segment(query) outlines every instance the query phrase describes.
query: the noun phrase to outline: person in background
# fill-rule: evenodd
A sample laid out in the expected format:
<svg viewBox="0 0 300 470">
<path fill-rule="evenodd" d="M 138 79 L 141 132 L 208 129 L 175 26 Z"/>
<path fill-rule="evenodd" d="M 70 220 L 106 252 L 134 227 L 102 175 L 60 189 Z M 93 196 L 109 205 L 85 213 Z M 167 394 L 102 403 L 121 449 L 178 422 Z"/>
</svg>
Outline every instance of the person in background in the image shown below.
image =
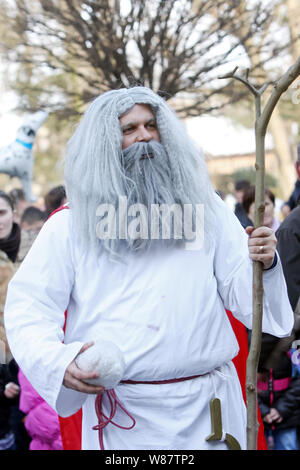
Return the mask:
<svg viewBox="0 0 300 470">
<path fill-rule="evenodd" d="M 252 226 L 253 224 L 245 212 L 242 202 L 243 200 L 245 190 L 247 190 L 250 186 L 250 182 L 247 180 L 240 180 L 236 182 L 235 187 L 235 196 L 237 200 L 234 211 L 235 214 L 238 218 L 243 227 L 245 228 L 248 226 Z"/>
<path fill-rule="evenodd" d="M 31 385 L 21 370 L 19 370 L 18 379 L 20 386 L 20 400 L 19 404 L 20 408 L 25 415 L 24 421 L 25 427 L 31 439 L 29 450 L 63 450 L 62 443 L 59 420 L 57 413 L 47 404 Z"/>
<path fill-rule="evenodd" d="M 45 213 L 41 210 L 33 206 L 29 206 L 24 212 L 21 218 L 21 241 L 19 250 L 18 255 L 16 261 L 17 267 L 21 264 L 29 250 L 40 230 L 44 224 L 46 219 Z"/>
<path fill-rule="evenodd" d="M 44 197 L 45 207 L 46 218 L 49 217 L 52 212 L 61 206 L 66 203 L 66 194 L 65 189 L 63 185 L 62 185 L 55 187 L 48 192 Z"/>
<path fill-rule="evenodd" d="M 12 201 L 14 208 L 14 222 L 20 224 L 22 215 L 26 208 L 32 205 L 31 204 L 26 198 L 23 190 L 18 188 L 14 188 L 16 189 L 11 190 L 8 194 Z"/>
<path fill-rule="evenodd" d="M 19 386 L 17 377 L 18 367 L 10 352 L 7 341 L 4 326 L 3 317 L 3 313 L 7 290 L 8 283 L 16 271 L 16 262 L 20 246 L 21 238 L 21 231 L 19 226 L 14 220 L 15 215 L 13 202 L 7 193 L 0 191 L 0 341 L 3 346 L 4 358 L 5 363 L 1 364 L 0 375 L 0 448 L 9 448 L 19 450 L 23 450 L 28 449 L 29 442 L 27 433 L 22 422 L 24 415 L 20 412 L 18 404 L 19 398 Z"/>
<path fill-rule="evenodd" d="M 269 448 L 276 450 L 299 450 L 297 431 L 300 421 L 300 375 L 293 375 L 293 365 L 290 356 L 288 352 L 293 340 L 293 335 L 289 338 L 280 339 L 263 332 L 262 337 L 261 351 L 258 368 L 258 381 L 257 385 L 259 406 L 264 425 L 266 438 Z"/>
<path fill-rule="evenodd" d="M 276 236 L 278 241 L 278 252 L 282 260 L 282 265 L 287 285 L 288 294 L 291 306 L 294 311 L 300 303 L 300 200 L 298 206 L 291 211 L 291 212 L 281 224 L 279 228 L 276 232 Z"/>
<path fill-rule="evenodd" d="M 20 369 L 18 372 L 18 382 L 20 386 L 20 396 L 19 407 L 24 416 L 23 420 L 28 434 L 31 438 L 29 450 L 61 450 L 62 446 L 58 416 L 40 396 L 25 377 Z M 21 218 L 21 240 L 20 247 L 16 261 L 17 264 L 21 264 L 44 223 L 46 218 L 45 212 L 33 206 L 29 206 L 24 211 Z"/>
<path fill-rule="evenodd" d="M 19 392 L 19 386 L 17 383 L 17 373 L 18 369 L 14 360 L 10 360 L 9 364 L 0 364 L 0 450 L 16 450 L 16 441 L 11 422 L 11 407 L 18 404 Z"/>
<path fill-rule="evenodd" d="M 14 264 L 16 260 L 20 245 L 21 237 L 21 233 L 19 225 L 14 222 L 14 208 L 13 203 L 8 194 L 3 191 L 0 191 L 0 340 L 2 345 L 5 345 L 5 355 L 7 360 L 11 359 L 10 353 L 6 339 L 4 328 L 3 314 L 8 284 L 15 272 L 15 268 Z"/>
<path fill-rule="evenodd" d="M 19 369 L 12 357 L 8 364 L 2 364 L 0 370 L 0 449 L 23 450 L 31 449 L 48 450 L 61 450 L 60 430 L 57 415 L 42 399 L 33 388 Z M 3 251 L 0 251 L 0 274 L 4 284 L 1 290 L 3 294 L 2 302 L 2 312 L 3 310 L 8 282 L 25 257 L 45 221 L 45 213 L 34 206 L 27 207 L 21 217 L 21 232 L 19 225 L 14 222 L 14 208 L 8 194 L 0 192 L 0 247 Z M 6 342 L 4 329 L 2 329 L 2 340 Z M 10 359 L 10 353 L 7 346 L 6 356 Z"/>
<path fill-rule="evenodd" d="M 44 213 L 41 209 L 38 208 L 33 206 L 28 206 L 30 207 L 26 208 L 22 215 L 20 224 L 21 226 L 21 230 L 29 231 L 33 232 L 37 234 L 38 233 L 42 227 L 45 221 L 46 217 Z"/>
<path fill-rule="evenodd" d="M 297 180 L 295 184 L 294 189 L 288 200 L 283 205 L 281 209 L 284 218 L 297 206 L 300 198 L 300 144 L 299 142 L 297 149 L 297 160 L 295 163 L 295 168 L 297 175 Z"/>
<path fill-rule="evenodd" d="M 296 354 L 297 360 L 293 362 L 294 375 L 299 379 L 300 375 L 300 371 L 299 354 L 297 357 L 297 347 L 300 343 L 300 200 L 298 204 L 281 224 L 279 228 L 276 232 L 276 236 L 278 241 L 278 252 L 280 256 L 287 286 L 290 303 L 295 315 L 294 334 L 294 342 L 289 352 L 292 359 Z M 300 420 L 298 420 L 298 440 L 300 435 Z M 300 399 L 300 392 L 298 391 L 298 401 Z M 300 403 L 299 402 L 298 407 L 300 407 Z"/>
<path fill-rule="evenodd" d="M 270 189 L 266 188 L 265 191 L 265 208 L 263 225 L 271 228 L 274 232 L 279 228 L 280 222 L 274 214 L 275 202 L 275 196 Z M 253 226 L 254 220 L 255 196 L 255 187 L 252 185 L 245 190 L 242 203 L 245 212 L 247 216 L 250 220 Z"/>
</svg>

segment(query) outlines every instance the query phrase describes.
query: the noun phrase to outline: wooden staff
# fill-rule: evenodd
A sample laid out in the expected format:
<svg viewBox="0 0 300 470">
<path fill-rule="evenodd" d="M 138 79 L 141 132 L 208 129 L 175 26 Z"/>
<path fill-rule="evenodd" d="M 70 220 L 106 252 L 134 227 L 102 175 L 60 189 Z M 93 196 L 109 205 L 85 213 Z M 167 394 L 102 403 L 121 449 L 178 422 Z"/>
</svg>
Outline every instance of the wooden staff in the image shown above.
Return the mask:
<svg viewBox="0 0 300 470">
<path fill-rule="evenodd" d="M 254 227 L 257 228 L 263 225 L 265 192 L 265 138 L 267 127 L 273 111 L 283 93 L 288 89 L 291 84 L 300 74 L 300 56 L 295 63 L 287 71 L 275 84 L 271 94 L 262 111 L 261 106 L 261 97 L 267 86 L 265 83 L 260 89 L 255 88 L 248 80 L 248 69 L 245 76 L 234 75 L 238 67 L 231 72 L 219 78 L 233 78 L 243 83 L 250 91 L 254 95 L 256 119 L 255 124 L 256 160 L 255 167 L 256 171 L 255 192 L 255 212 Z M 257 371 L 261 347 L 263 303 L 263 279 L 262 275 L 263 267 L 262 263 L 258 261 L 253 261 L 253 316 L 251 340 L 249 352 L 247 360 L 246 387 L 247 415 L 247 450 L 257 450 L 257 436 L 259 424 L 257 418 Z"/>
</svg>

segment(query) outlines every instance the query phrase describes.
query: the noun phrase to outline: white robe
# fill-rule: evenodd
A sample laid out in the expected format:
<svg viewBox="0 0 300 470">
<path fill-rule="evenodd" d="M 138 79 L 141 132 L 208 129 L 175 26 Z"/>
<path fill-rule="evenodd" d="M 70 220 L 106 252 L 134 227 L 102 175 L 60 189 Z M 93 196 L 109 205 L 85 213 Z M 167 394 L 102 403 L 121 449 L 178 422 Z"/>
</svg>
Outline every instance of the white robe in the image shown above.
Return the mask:
<svg viewBox="0 0 300 470">
<path fill-rule="evenodd" d="M 26 258 L 9 285 L 5 313 L 5 323 L 10 347 L 17 362 L 38 393 L 62 416 L 68 416 L 83 408 L 82 449 L 99 449 L 98 432 L 91 428 L 97 424 L 94 395 L 87 395 L 65 388 L 62 383 L 66 368 L 78 353 L 84 343 L 101 335 L 117 344 L 124 354 L 126 365 L 124 379 L 146 381 L 170 379 L 202 374 L 199 378 L 177 383 L 155 385 L 143 384 L 120 384 L 115 390 L 119 400 L 137 422 L 132 430 L 119 429 L 110 423 L 104 430 L 104 449 L 227 449 L 223 442 L 206 442 L 205 438 L 211 433 L 209 402 L 215 396 L 221 399 L 224 431 L 233 435 L 245 449 L 246 445 L 246 414 L 238 377 L 231 361 L 238 352 L 238 344 L 224 308 L 230 309 L 235 317 L 251 329 L 252 307 L 252 263 L 248 255 L 247 237 L 237 218 L 227 206 L 216 195 L 217 232 L 208 249 L 203 248 L 197 251 L 156 248 L 147 253 L 128 256 L 127 264 L 111 262 L 104 253 L 98 260 L 90 250 L 83 250 L 72 227 L 70 210 L 62 210 L 47 221 Z M 264 272 L 264 304 L 263 331 L 280 337 L 288 335 L 293 327 L 293 313 L 289 305 L 280 259 L 275 268 Z M 119 409 L 113 421 L 129 427 L 132 421 Z M 68 315 L 65 335 L 63 329 L 66 308 Z M 104 398 L 104 412 L 110 413 Z"/>
</svg>

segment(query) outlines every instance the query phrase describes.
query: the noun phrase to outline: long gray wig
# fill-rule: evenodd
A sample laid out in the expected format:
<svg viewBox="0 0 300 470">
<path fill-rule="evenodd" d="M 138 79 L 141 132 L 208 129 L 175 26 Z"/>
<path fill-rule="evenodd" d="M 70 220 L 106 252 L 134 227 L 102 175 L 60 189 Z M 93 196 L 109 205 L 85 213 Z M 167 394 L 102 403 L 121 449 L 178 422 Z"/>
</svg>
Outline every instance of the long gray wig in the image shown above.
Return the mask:
<svg viewBox="0 0 300 470">
<path fill-rule="evenodd" d="M 127 195 L 128 183 L 128 177 L 122 164 L 122 133 L 119 121 L 119 117 L 127 113 L 136 104 L 144 104 L 150 106 L 155 116 L 161 143 L 167 154 L 170 167 L 168 173 L 171 180 L 171 184 L 176 194 L 175 199 L 184 203 L 204 205 L 204 231 L 206 238 L 209 234 L 213 223 L 214 191 L 210 181 L 203 157 L 186 132 L 184 127 L 175 114 L 161 97 L 146 87 L 137 86 L 132 88 L 115 90 L 104 93 L 93 101 L 85 113 L 75 132 L 68 143 L 65 161 L 65 181 L 67 197 L 71 211 L 73 224 L 79 237 L 91 248 L 101 246 L 110 253 L 121 255 L 120 248 L 126 248 L 126 252 L 145 248 L 150 244 L 151 240 L 140 240 L 137 246 L 134 240 L 100 240 L 97 236 L 97 209 L 100 204 L 112 204 L 116 205 L 119 197 Z"/>
</svg>

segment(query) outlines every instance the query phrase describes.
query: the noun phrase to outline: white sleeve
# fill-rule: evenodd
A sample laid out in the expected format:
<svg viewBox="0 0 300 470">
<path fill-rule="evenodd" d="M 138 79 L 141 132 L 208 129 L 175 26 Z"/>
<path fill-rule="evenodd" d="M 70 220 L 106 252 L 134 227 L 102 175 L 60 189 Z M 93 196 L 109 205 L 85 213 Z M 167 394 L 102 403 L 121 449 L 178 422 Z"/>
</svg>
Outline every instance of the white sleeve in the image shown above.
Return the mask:
<svg viewBox="0 0 300 470">
<path fill-rule="evenodd" d="M 16 361 L 31 384 L 47 403 L 60 414 L 66 416 L 73 414 L 81 407 L 86 397 L 84 394 L 66 389 L 62 385 L 63 378 L 67 367 L 78 353 L 84 343 L 76 342 L 68 344 L 63 344 L 65 315 L 74 281 L 74 269 L 72 257 L 72 244 L 69 229 L 69 210 L 65 209 L 52 216 L 44 225 L 24 261 L 9 284 L 4 314 L 5 318 L 5 326 L 10 349 Z M 62 408 L 56 401 L 64 388 L 69 399 Z"/>
<path fill-rule="evenodd" d="M 248 236 L 237 218 L 226 204 L 219 197 L 217 213 L 219 222 L 217 230 L 216 245 L 214 264 L 215 275 L 217 279 L 219 293 L 226 308 L 250 330 L 252 326 L 252 319 L 253 305 L 252 301 L 253 271 L 253 263 L 249 256 L 248 245 Z M 263 320 L 262 327 L 263 331 L 278 337 L 288 336 L 293 328 L 294 318 L 287 294 L 287 289 L 280 259 L 277 252 L 277 263 L 275 267 L 263 272 Z"/>
</svg>

